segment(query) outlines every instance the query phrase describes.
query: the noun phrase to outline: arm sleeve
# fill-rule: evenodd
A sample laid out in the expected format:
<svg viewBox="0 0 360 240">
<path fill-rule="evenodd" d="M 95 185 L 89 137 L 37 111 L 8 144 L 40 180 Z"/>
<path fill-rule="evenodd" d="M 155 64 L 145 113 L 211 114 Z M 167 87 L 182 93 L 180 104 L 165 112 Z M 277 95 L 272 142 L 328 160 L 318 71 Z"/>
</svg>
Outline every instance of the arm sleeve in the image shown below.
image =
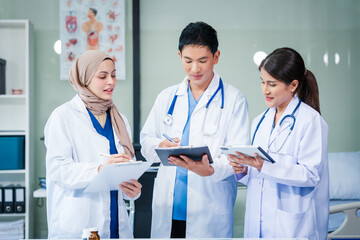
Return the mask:
<svg viewBox="0 0 360 240">
<path fill-rule="evenodd" d="M 141 192 L 136 196 L 132 198 L 128 196 L 121 190 L 123 197 L 123 199 L 127 200 L 131 200 L 134 201 L 138 199 L 141 195 Z"/>
<path fill-rule="evenodd" d="M 248 144 L 249 140 L 249 129 L 248 108 L 246 99 L 238 93 L 236 97 L 235 103 L 233 109 L 230 119 L 225 138 L 224 145 L 244 145 Z M 220 154 L 219 159 L 214 159 L 214 163 L 212 165 L 214 169 L 214 173 L 211 177 L 213 181 L 220 181 L 234 174 L 233 170 L 228 161 L 226 155 Z"/>
<path fill-rule="evenodd" d="M 50 117 L 45 127 L 44 133 L 45 137 L 45 144 L 47 149 L 46 158 L 46 175 L 48 179 L 61 187 L 65 189 L 81 189 L 86 187 L 97 174 L 99 163 L 95 162 L 76 162 L 73 157 L 74 148 L 71 142 L 69 134 L 72 133 L 66 127 L 59 113 L 56 110 Z"/>
<path fill-rule="evenodd" d="M 131 142 L 132 140 L 132 135 L 131 128 L 129 124 L 128 120 L 125 115 L 121 114 L 122 117 L 125 123 L 127 131 L 129 135 Z M 141 195 L 141 192 L 136 196 L 132 198 L 128 196 L 121 190 L 122 192 L 123 199 L 128 200 L 130 200 L 134 201 L 138 199 Z M 134 154 L 133 160 L 136 160 L 136 156 Z"/>
<path fill-rule="evenodd" d="M 157 127 L 162 120 L 161 117 L 163 115 L 160 109 L 161 105 L 161 98 L 159 94 L 155 102 L 145 123 L 140 134 L 141 152 L 147 161 L 161 162 L 158 156 L 155 151 L 155 149 L 159 144 L 162 140 L 161 139 L 160 127 Z"/>
<path fill-rule="evenodd" d="M 326 124 L 323 120 L 320 115 L 315 115 L 308 123 L 305 127 L 299 146 L 298 157 L 296 162 L 285 164 L 274 163 L 274 165 L 264 160 L 264 164 L 260 173 L 263 177 L 275 182 L 288 185 L 302 187 L 314 187 L 319 183 L 320 179 L 321 170 L 326 159 L 322 156 L 326 156 L 325 151 L 327 152 L 327 135 L 328 129 Z"/>
<path fill-rule="evenodd" d="M 234 174 L 235 178 L 236 181 L 241 183 L 245 185 L 247 185 L 249 178 L 249 171 L 250 171 L 248 168 L 248 173 L 246 174 L 242 173 Z"/>
</svg>

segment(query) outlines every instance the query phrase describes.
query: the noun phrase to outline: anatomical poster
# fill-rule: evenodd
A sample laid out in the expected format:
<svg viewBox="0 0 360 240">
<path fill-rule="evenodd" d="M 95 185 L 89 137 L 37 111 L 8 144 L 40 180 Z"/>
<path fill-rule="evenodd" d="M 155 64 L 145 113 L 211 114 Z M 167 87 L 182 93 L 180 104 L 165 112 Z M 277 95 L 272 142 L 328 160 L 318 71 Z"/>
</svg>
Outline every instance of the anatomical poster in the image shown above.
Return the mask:
<svg viewBox="0 0 360 240">
<path fill-rule="evenodd" d="M 99 49 L 109 54 L 115 63 L 117 79 L 124 80 L 125 76 L 125 4 L 124 0 L 60 0 L 60 32 L 61 46 L 60 77 L 61 80 L 68 80 L 68 74 L 70 69 L 76 58 L 88 49 Z"/>
</svg>

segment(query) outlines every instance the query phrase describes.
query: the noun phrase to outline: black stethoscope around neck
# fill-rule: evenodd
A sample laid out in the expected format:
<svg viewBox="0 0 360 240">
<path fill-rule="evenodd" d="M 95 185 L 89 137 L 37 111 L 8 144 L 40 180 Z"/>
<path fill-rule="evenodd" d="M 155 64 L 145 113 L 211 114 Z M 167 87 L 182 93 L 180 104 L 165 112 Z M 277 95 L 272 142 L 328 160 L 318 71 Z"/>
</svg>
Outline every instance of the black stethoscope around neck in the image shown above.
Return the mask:
<svg viewBox="0 0 360 240">
<path fill-rule="evenodd" d="M 291 118 L 293 121 L 292 126 L 291 124 L 290 130 L 284 141 L 280 147 L 280 148 L 277 149 L 276 152 L 280 151 L 284 145 L 291 133 L 292 132 L 295 125 L 296 119 L 294 115 L 295 113 L 298 109 L 301 103 L 301 99 L 299 97 L 299 101 L 292 113 L 284 116 L 282 120 L 280 121 L 279 126 L 280 127 L 286 118 Z M 252 145 L 253 145 L 255 137 L 258 130 L 266 115 L 270 108 L 268 108 L 263 115 L 260 120 L 257 126 L 253 135 L 252 141 Z"/>
<path fill-rule="evenodd" d="M 206 135 L 213 135 L 216 131 L 213 134 L 213 131 L 210 132 L 204 131 L 204 125 L 206 122 L 206 120 L 208 108 L 210 104 L 219 91 L 221 91 L 221 104 L 220 109 L 222 110 L 224 107 L 224 89 L 222 79 L 220 78 L 218 87 L 214 93 L 208 101 L 206 105 L 206 114 L 204 119 L 203 128 L 203 134 Z M 168 110 L 167 115 L 163 121 L 166 125 L 171 126 L 173 122 L 173 113 L 175 106 L 175 105 L 177 98 L 178 95 L 175 93 L 171 104 Z M 219 118 L 218 120 L 218 125 L 219 123 Z M 218 127 L 219 126 L 215 127 L 218 128 Z"/>
</svg>

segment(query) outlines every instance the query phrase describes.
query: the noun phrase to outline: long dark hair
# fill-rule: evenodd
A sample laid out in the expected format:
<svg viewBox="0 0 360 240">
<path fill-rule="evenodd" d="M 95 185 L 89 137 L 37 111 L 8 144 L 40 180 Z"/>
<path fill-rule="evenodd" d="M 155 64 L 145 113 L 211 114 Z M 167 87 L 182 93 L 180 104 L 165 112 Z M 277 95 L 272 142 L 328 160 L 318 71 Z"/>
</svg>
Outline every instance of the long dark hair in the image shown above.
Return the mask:
<svg viewBox="0 0 360 240">
<path fill-rule="evenodd" d="M 313 73 L 305 68 L 304 60 L 298 52 L 293 49 L 289 48 L 280 48 L 275 50 L 262 61 L 259 67 L 259 71 L 263 68 L 272 76 L 278 80 L 285 83 L 285 84 L 290 85 L 293 80 L 298 80 L 299 84 L 297 88 L 296 92 L 299 98 L 304 102 L 309 105 L 321 114 L 320 109 L 319 96 L 319 92 L 317 82 L 315 77 Z"/>
</svg>

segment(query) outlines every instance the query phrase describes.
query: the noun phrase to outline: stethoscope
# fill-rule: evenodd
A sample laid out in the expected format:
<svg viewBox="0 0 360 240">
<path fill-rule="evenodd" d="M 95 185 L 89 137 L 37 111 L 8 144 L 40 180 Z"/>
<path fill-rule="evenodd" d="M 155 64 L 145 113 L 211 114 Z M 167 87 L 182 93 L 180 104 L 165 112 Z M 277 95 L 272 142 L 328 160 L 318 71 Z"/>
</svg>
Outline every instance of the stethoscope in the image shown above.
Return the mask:
<svg viewBox="0 0 360 240">
<path fill-rule="evenodd" d="M 284 141 L 280 147 L 275 151 L 277 152 L 281 150 L 294 128 L 296 119 L 294 115 L 295 113 L 298 109 L 301 103 L 301 99 L 299 99 L 299 101 L 297 105 L 291 114 L 285 115 L 281 121 L 280 120 L 279 127 L 280 127 L 286 118 L 291 118 L 293 121 L 292 126 L 291 124 L 290 130 Z M 270 108 L 268 108 L 263 115 L 260 120 L 255 130 L 252 140 L 252 146 L 257 132 L 261 124 Z M 271 142 L 269 146 L 272 144 Z"/>
<path fill-rule="evenodd" d="M 215 127 L 215 132 L 213 131 L 208 131 L 204 129 L 204 126 L 206 122 L 205 120 L 207 117 L 208 108 L 210 104 L 219 91 L 221 90 L 221 104 L 220 109 L 222 110 L 224 107 L 224 89 L 222 80 L 220 77 L 219 85 L 217 89 L 208 101 L 206 105 L 206 112 L 203 125 L 203 134 L 207 136 L 215 134 L 217 130 L 219 124 L 219 120 L 220 118 L 218 115 L 217 124 L 218 124 L 216 128 Z M 177 91 L 176 91 L 171 104 L 168 110 L 167 115 L 163 121 L 166 125 L 171 126 L 173 122 L 173 113 L 175 106 L 175 105 L 177 98 Z"/>
</svg>

